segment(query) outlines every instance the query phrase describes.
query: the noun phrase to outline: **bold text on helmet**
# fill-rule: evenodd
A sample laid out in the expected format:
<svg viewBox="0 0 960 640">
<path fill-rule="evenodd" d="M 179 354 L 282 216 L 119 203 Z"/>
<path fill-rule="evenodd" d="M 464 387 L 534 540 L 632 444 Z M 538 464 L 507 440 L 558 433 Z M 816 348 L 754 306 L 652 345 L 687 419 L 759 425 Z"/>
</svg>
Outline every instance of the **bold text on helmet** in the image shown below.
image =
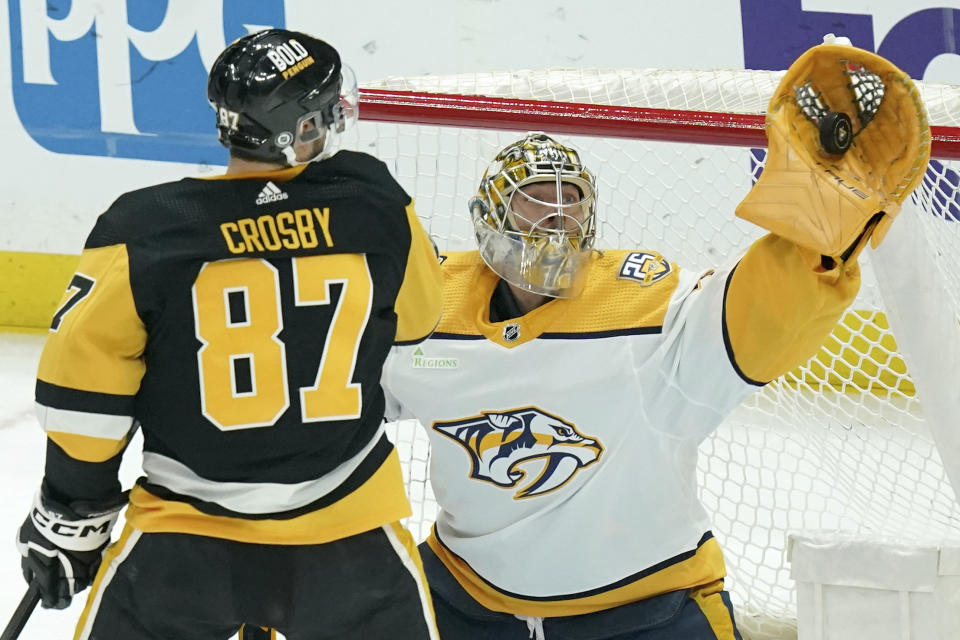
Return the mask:
<svg viewBox="0 0 960 640">
<path fill-rule="evenodd" d="M 274 65 L 277 71 L 284 72 L 283 71 L 309 56 L 307 49 L 295 39 L 291 38 L 287 43 L 282 43 L 267 51 L 267 56 Z"/>
</svg>

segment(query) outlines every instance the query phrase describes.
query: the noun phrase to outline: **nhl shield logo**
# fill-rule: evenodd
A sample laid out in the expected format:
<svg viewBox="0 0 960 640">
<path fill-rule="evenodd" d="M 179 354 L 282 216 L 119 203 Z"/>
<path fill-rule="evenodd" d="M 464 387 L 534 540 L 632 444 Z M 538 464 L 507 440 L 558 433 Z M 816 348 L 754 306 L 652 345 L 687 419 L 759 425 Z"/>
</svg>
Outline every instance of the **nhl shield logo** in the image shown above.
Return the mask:
<svg viewBox="0 0 960 640">
<path fill-rule="evenodd" d="M 520 325 L 512 323 L 504 326 L 503 331 L 503 339 L 507 342 L 514 342 L 519 339 L 520 335 Z"/>
<path fill-rule="evenodd" d="M 582 435 L 574 425 L 534 407 L 497 412 L 490 412 L 462 420 L 433 423 L 432 429 L 452 439 L 466 450 L 472 462 L 470 477 L 506 488 L 520 487 L 514 498 L 526 498 L 545 494 L 567 484 L 580 470 L 598 461 L 604 449 L 599 440 Z"/>
</svg>

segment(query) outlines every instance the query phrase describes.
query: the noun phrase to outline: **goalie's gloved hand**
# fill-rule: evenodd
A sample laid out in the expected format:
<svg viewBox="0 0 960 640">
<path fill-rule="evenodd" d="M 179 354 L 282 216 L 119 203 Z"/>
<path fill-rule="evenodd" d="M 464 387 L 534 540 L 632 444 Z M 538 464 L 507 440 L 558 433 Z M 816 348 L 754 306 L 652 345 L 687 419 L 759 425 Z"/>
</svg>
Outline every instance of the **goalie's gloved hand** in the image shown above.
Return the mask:
<svg viewBox="0 0 960 640">
<path fill-rule="evenodd" d="M 880 243 L 906 198 L 921 181 L 930 158 L 930 127 L 918 88 L 906 74 L 881 56 L 846 44 L 829 44 L 813 47 L 798 58 L 786 72 L 769 103 L 766 118 L 766 130 L 769 146 L 763 173 L 736 211 L 737 215 L 824 257 L 825 264 L 853 260 L 868 241 L 875 247 Z"/>
<path fill-rule="evenodd" d="M 100 565 L 102 553 L 110 541 L 111 531 L 126 500 L 126 493 L 106 502 L 96 503 L 78 501 L 67 505 L 59 503 L 50 496 L 45 482 L 37 494 L 33 507 L 18 532 L 17 545 L 22 557 L 21 563 L 24 577 L 28 584 L 35 583 L 39 588 L 42 606 L 46 608 L 63 609 L 69 605 L 73 596 L 90 585 Z"/>
</svg>

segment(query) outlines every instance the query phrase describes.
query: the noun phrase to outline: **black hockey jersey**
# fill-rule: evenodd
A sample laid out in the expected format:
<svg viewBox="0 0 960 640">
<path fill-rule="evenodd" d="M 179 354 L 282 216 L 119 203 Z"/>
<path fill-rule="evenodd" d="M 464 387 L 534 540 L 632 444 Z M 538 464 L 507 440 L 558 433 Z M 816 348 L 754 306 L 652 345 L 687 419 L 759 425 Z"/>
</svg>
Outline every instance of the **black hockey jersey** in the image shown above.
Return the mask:
<svg viewBox="0 0 960 640">
<path fill-rule="evenodd" d="M 48 454 L 47 481 L 63 492 L 97 483 L 105 468 L 115 475 L 116 462 L 137 424 L 144 431 L 144 474 L 131 495 L 128 522 L 144 531 L 178 531 L 263 543 L 316 543 L 344 537 L 402 518 L 409 512 L 395 451 L 382 432 L 384 401 L 379 382 L 383 362 L 392 344 L 419 341 L 431 333 L 440 316 L 440 273 L 433 246 L 417 219 L 411 201 L 380 161 L 362 153 L 342 152 L 327 160 L 285 170 L 204 180 L 191 178 L 124 194 L 99 219 L 86 244 L 78 269 L 56 315 L 40 363 L 37 386 L 38 413 L 56 455 Z"/>
</svg>

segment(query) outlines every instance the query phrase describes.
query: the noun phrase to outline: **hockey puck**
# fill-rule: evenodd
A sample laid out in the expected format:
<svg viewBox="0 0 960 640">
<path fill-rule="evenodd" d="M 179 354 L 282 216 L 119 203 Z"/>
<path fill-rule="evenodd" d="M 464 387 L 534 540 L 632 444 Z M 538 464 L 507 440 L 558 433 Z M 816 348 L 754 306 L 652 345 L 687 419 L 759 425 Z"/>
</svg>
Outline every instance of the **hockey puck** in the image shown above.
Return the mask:
<svg viewBox="0 0 960 640">
<path fill-rule="evenodd" d="M 833 155 L 842 155 L 849 149 L 853 141 L 853 133 L 851 119 L 843 112 L 830 112 L 820 118 L 818 124 L 821 145 L 826 152 Z"/>
</svg>

